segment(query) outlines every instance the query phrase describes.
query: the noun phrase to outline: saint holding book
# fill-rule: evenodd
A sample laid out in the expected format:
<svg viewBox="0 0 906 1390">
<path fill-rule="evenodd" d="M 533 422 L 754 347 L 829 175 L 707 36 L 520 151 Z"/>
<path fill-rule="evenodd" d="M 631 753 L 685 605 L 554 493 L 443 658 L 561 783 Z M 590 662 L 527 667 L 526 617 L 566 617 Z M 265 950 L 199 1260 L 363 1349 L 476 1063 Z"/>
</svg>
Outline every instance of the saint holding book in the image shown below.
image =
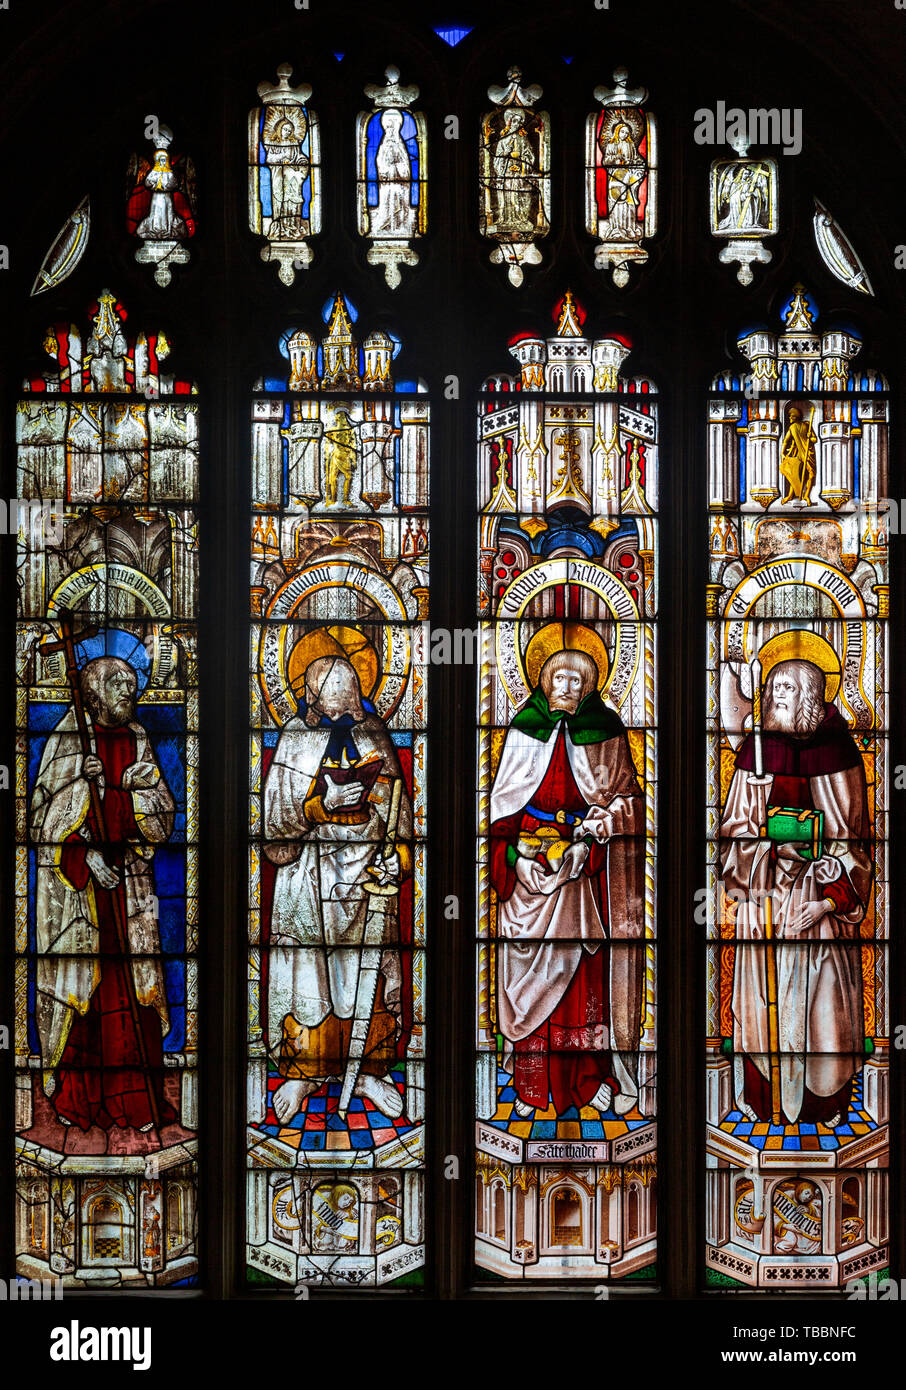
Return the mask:
<svg viewBox="0 0 906 1390">
<path fill-rule="evenodd" d="M 353 1094 L 367 1098 L 390 1119 L 402 1114 L 402 1096 L 389 1076 L 401 1030 L 403 984 L 397 895 L 384 898 L 379 975 L 367 1019 L 356 1019 L 363 997 L 359 978 L 375 915 L 369 883 L 397 883 L 410 872 L 411 805 L 405 791 L 393 793 L 394 783 L 403 781 L 398 756 L 383 721 L 362 693 L 355 667 L 339 655 L 313 659 L 304 674 L 304 697 L 295 716 L 283 728 L 264 787 L 265 854 L 277 868 L 271 916 L 268 967 L 268 1045 L 283 1080 L 273 1097 L 276 1116 L 285 1125 L 299 1112 L 306 1098 L 329 1078 L 344 1077 L 356 1024 L 367 1030 Z M 393 844 L 388 853 L 387 832 L 392 831 Z"/>
</svg>

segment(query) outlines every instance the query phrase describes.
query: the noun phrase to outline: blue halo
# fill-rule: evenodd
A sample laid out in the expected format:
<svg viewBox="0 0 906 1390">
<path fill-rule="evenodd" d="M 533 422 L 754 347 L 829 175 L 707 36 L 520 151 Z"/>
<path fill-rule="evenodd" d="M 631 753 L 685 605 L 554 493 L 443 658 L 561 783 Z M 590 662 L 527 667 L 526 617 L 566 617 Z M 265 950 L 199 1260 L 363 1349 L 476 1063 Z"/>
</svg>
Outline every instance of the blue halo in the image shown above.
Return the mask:
<svg viewBox="0 0 906 1390">
<path fill-rule="evenodd" d="M 145 646 L 134 634 L 120 629 L 113 628 L 100 631 L 97 635 L 76 644 L 75 650 L 77 665 L 81 669 L 91 660 L 104 656 L 115 656 L 127 662 L 135 671 L 137 682 L 137 696 L 141 695 L 146 687 L 150 676 L 151 662 Z"/>
</svg>

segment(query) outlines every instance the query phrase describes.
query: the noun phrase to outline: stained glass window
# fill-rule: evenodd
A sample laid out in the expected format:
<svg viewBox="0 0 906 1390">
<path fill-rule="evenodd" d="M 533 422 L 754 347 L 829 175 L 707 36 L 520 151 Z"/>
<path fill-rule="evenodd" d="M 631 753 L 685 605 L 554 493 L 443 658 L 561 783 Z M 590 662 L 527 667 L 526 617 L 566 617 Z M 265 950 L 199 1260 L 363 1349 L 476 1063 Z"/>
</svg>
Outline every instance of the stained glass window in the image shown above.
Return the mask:
<svg viewBox="0 0 906 1390">
<path fill-rule="evenodd" d="M 547 112 L 532 109 L 543 93 L 539 85 L 522 86 L 522 69 L 512 66 L 507 73 L 507 84 L 488 87 L 488 94 L 496 107 L 482 116 L 480 142 L 480 232 L 497 242 L 489 258 L 494 265 L 506 265 L 509 281 L 517 287 L 523 283 L 523 265 L 539 265 L 543 257 L 536 241 L 546 236 L 550 228 L 550 118 Z"/>
<path fill-rule="evenodd" d="M 620 372 L 632 348 L 624 337 L 587 337 L 584 312 L 568 292 L 558 307 L 553 335 L 519 334 L 509 345 L 521 373 L 490 378 L 478 409 L 480 590 L 483 654 L 478 695 L 477 1102 L 476 1260 L 481 1270 L 524 1279 L 653 1277 L 656 1250 L 655 953 L 657 402 L 652 382 Z"/>
<path fill-rule="evenodd" d="M 198 698 L 196 661 L 198 408 L 193 384 L 163 370 L 171 348 L 163 333 L 133 328 L 117 296 L 105 289 L 90 309 L 87 333 L 68 322 L 51 325 L 43 341 L 54 367 L 24 383 L 17 411 L 19 521 L 17 659 L 15 1035 L 18 1271 L 28 1277 L 61 1276 L 65 1287 L 91 1290 L 191 1283 L 196 1273 L 197 975 Z"/>
<path fill-rule="evenodd" d="M 601 239 L 594 252 L 596 269 L 612 268 L 613 283 L 621 287 L 628 283 L 630 264 L 644 265 L 649 257 L 642 240 L 655 234 L 657 226 L 657 166 L 658 158 L 655 117 L 643 109 L 648 94 L 644 88 L 629 89 L 627 69 L 619 67 L 614 73 L 614 87 L 598 86 L 594 94 L 602 109 L 588 117 L 586 124 L 586 229 Z"/>
<path fill-rule="evenodd" d="M 325 307 L 319 334 L 295 327 L 281 338 L 281 372 L 258 382 L 252 405 L 250 859 L 249 974 L 248 1259 L 252 1281 L 340 1287 L 419 1281 L 424 1257 L 424 980 L 427 699 L 423 623 L 427 619 L 429 411 L 422 382 L 393 380 L 399 340 L 377 328 L 359 342 L 355 306 L 338 294 Z"/>
<path fill-rule="evenodd" d="M 409 109 L 418 96 L 419 87 L 401 85 L 399 69 L 387 67 L 385 85 L 368 84 L 364 91 L 376 108 L 358 115 L 356 128 L 358 220 L 360 234 L 372 241 L 367 256 L 369 264 L 384 266 L 386 285 L 395 289 L 401 282 L 400 265 L 415 266 L 419 257 L 409 241 L 424 235 L 427 225 L 427 138 L 424 113 Z"/>
<path fill-rule="evenodd" d="M 708 764 L 709 884 L 697 915 L 707 934 L 707 1265 L 711 1284 L 769 1289 L 836 1289 L 888 1262 L 888 1117 L 887 624 L 887 383 L 875 370 L 858 364 L 862 339 L 852 328 L 821 321 L 813 298 L 798 285 L 783 310 L 781 331 L 753 328 L 738 339 L 750 370 L 715 378 L 709 412 Z"/>
<path fill-rule="evenodd" d="M 196 178 L 194 164 L 189 155 L 171 153 L 174 132 L 151 117 L 153 156 L 149 158 L 135 154 L 131 157 L 128 170 L 127 228 L 141 243 L 134 256 L 139 264 L 154 266 L 154 279 L 162 289 L 171 283 L 173 265 L 188 263 L 191 257 L 186 243 L 194 236 L 196 228 Z"/>
<path fill-rule="evenodd" d="M 261 260 L 277 262 L 280 281 L 287 285 L 294 284 L 296 270 L 309 267 L 313 254 L 306 238 L 321 231 L 321 182 L 320 131 L 317 116 L 308 104 L 313 90 L 305 82 L 291 87 L 292 66 L 283 62 L 277 69 L 278 83 L 262 82 L 257 89 L 262 105 L 250 111 L 248 131 L 249 191 L 249 224 L 252 231 L 268 239 L 261 251 Z"/>
</svg>

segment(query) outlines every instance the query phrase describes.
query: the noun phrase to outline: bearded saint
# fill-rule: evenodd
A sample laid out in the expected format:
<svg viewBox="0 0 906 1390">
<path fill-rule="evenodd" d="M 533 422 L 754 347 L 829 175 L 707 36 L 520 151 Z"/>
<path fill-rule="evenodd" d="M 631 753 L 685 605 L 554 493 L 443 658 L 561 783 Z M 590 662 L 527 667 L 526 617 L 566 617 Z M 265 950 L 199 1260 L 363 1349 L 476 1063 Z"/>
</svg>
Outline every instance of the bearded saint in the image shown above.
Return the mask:
<svg viewBox="0 0 906 1390">
<path fill-rule="evenodd" d="M 825 700 L 825 674 L 815 663 L 799 659 L 780 662 L 771 669 L 763 696 L 763 785 L 753 779 L 754 735 L 748 735 L 740 747 L 721 825 L 721 871 L 724 889 L 738 900 L 735 955 L 733 1001 L 736 1105 L 750 1119 L 769 1120 L 772 1114 L 767 950 L 773 950 L 776 962 L 780 1101 L 786 1123 L 821 1121 L 833 1127 L 846 1119 L 854 1076 L 861 1068 L 864 1032 L 859 927 L 867 909 L 872 881 L 871 831 L 863 762 L 847 724 L 835 706 Z M 823 812 L 823 847 L 819 858 L 802 858 L 795 845 L 761 837 L 771 807 Z M 752 946 L 765 937 L 766 902 L 770 907 L 775 945 Z"/>
<path fill-rule="evenodd" d="M 802 413 L 797 406 L 790 409 L 790 422 L 782 444 L 779 470 L 786 483 L 785 495 L 781 499 L 781 505 L 797 499 L 808 505 L 812 505 L 811 494 L 816 475 L 815 446 L 817 437 L 809 422 L 802 422 Z"/>
<path fill-rule="evenodd" d="M 362 696 L 355 668 L 344 658 L 325 657 L 312 660 L 305 673 L 305 695 L 298 714 L 284 725 L 264 787 L 265 854 L 278 867 L 274 886 L 268 971 L 268 1044 L 282 1081 L 272 1099 L 276 1116 L 285 1125 L 299 1112 L 306 1098 L 331 1078 L 344 1075 L 355 1018 L 360 965 L 367 918 L 374 899 L 364 888 L 378 874 L 382 882 L 398 881 L 411 872 L 411 806 L 405 791 L 401 795 L 396 845 L 388 855 L 383 852 L 394 778 L 403 778 L 396 750 L 378 713 Z M 399 936 L 399 898 L 386 896 L 380 972 L 354 1095 L 368 1099 L 391 1120 L 402 1115 L 403 1100 L 390 1075 L 402 1029 L 403 975 Z M 377 780 L 363 782 L 356 771 L 380 763 Z"/>
<path fill-rule="evenodd" d="M 80 674 L 81 696 L 88 719 L 92 753 L 83 757 L 74 707 L 68 709 L 45 744 L 31 802 L 30 833 L 36 847 L 37 1027 L 41 1048 L 44 1089 L 61 1121 L 87 1131 L 90 1127 L 152 1129 L 153 1117 L 148 1088 L 154 1089 L 160 1128 L 176 1120 L 176 1112 L 163 1095 L 163 1039 L 169 1024 L 151 860 L 155 845 L 166 842 L 173 829 L 174 805 L 146 731 L 135 718 L 136 675 L 129 663 L 106 655 L 87 662 Z M 100 834 L 90 807 L 90 781 L 97 783 L 102 806 L 105 837 Z M 122 955 L 116 928 L 117 905 L 126 930 L 130 957 Z M 140 1039 L 129 997 L 134 994 Z"/>
<path fill-rule="evenodd" d="M 541 671 L 538 686 L 510 724 L 491 794 L 491 879 L 498 898 L 497 926 L 498 1024 L 506 1041 L 505 1066 L 512 1064 L 516 1113 L 523 1117 L 553 1101 L 557 1112 L 587 1105 L 624 1114 L 639 1102 L 637 1059 L 641 1028 L 644 933 L 642 838 L 645 832 L 644 804 L 621 719 L 605 705 L 597 689 L 599 671 L 592 657 L 581 651 L 562 650 L 549 657 Z M 573 839 L 561 856 L 540 851 L 556 827 Z"/>
</svg>

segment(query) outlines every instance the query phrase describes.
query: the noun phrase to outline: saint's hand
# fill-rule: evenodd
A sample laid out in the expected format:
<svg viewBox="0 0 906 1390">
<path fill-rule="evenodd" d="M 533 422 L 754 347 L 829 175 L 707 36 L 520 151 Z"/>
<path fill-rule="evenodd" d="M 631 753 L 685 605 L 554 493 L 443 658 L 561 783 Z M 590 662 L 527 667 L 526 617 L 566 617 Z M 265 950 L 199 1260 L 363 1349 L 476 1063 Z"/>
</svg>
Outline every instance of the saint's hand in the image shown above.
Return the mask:
<svg viewBox="0 0 906 1390">
<path fill-rule="evenodd" d="M 82 776 L 89 780 L 94 780 L 103 775 L 104 769 L 102 761 L 96 755 L 89 755 L 83 758 L 82 767 Z"/>
<path fill-rule="evenodd" d="M 784 932 L 784 936 L 797 936 L 803 934 L 818 923 L 822 918 L 835 911 L 835 903 L 829 898 L 825 898 L 818 902 L 806 902 L 791 910 L 786 920 Z"/>
<path fill-rule="evenodd" d="M 562 864 L 566 867 L 569 879 L 578 878 L 581 874 L 590 851 L 587 843 L 583 840 L 569 846 L 564 852 L 562 858 Z"/>
<path fill-rule="evenodd" d="M 348 808 L 357 804 L 361 800 L 363 789 L 362 784 L 356 781 L 340 784 L 333 781 L 328 777 L 325 791 L 323 795 L 323 804 L 326 810 L 331 811 Z"/>
<path fill-rule="evenodd" d="M 377 859 L 369 869 L 369 873 L 381 884 L 385 884 L 399 877 L 400 871 L 400 858 L 395 849 L 392 853 Z"/>
<path fill-rule="evenodd" d="M 99 851 L 90 848 L 86 853 L 86 863 L 94 879 L 103 887 L 107 889 L 113 889 L 118 885 L 120 880 L 118 871 L 108 866 Z"/>
<path fill-rule="evenodd" d="M 139 761 L 127 766 L 122 775 L 121 786 L 124 791 L 141 790 L 153 788 L 159 779 L 159 773 L 156 764 L 150 761 Z"/>
<path fill-rule="evenodd" d="M 381 863 L 381 865 L 389 878 L 398 878 L 400 873 L 400 860 L 399 855 L 395 849 L 391 854 L 385 855 Z"/>
</svg>

